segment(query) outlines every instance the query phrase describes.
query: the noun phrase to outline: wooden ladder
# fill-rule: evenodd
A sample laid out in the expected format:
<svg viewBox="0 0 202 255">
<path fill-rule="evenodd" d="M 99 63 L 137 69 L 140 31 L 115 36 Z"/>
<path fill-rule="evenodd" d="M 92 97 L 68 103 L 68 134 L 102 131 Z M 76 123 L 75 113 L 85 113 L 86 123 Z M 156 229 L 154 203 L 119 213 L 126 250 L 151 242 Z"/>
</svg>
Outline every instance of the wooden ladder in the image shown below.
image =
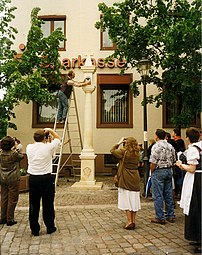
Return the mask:
<svg viewBox="0 0 202 255">
<path fill-rule="evenodd" d="M 76 176 L 80 176 L 81 166 L 81 161 L 79 156 L 83 147 L 81 135 L 81 131 L 80 126 L 78 112 L 74 87 L 73 87 L 71 95 L 69 101 L 69 105 L 66 119 L 64 124 L 57 123 L 57 115 L 58 109 L 56 113 L 54 127 L 54 131 L 58 133 L 62 137 L 61 143 L 57 150 L 53 159 L 52 166 L 52 175 L 55 175 L 55 185 L 57 185 L 58 181 L 59 174 L 63 168 L 70 168 L 70 176 L 73 176 L 75 182 Z M 63 152 L 67 153 L 67 157 L 62 158 Z"/>
</svg>

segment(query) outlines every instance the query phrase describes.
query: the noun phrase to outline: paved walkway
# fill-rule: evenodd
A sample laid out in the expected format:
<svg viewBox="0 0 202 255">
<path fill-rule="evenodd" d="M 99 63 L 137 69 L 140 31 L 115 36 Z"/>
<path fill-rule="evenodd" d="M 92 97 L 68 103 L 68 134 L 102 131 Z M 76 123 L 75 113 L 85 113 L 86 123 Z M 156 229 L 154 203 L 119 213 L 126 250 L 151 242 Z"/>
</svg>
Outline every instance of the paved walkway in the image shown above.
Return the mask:
<svg viewBox="0 0 202 255">
<path fill-rule="evenodd" d="M 40 237 L 31 236 L 28 219 L 28 193 L 21 193 L 16 213 L 16 219 L 18 222 L 16 225 L 9 227 L 5 225 L 0 226 L 1 248 L 1 255 L 77 255 L 139 255 L 148 255 L 152 254 L 159 255 L 167 254 L 174 255 L 184 255 L 193 254 L 194 247 L 190 246 L 184 238 L 183 232 L 184 228 L 184 216 L 181 209 L 177 206 L 176 211 L 176 223 L 171 223 L 167 222 L 165 225 L 151 224 L 150 219 L 154 217 L 153 210 L 153 203 L 151 199 L 141 198 L 142 208 L 137 215 L 136 226 L 136 230 L 126 230 L 122 228 L 125 223 L 125 213 L 117 209 L 117 191 L 113 186 L 112 181 L 112 177 L 96 177 L 97 181 L 103 181 L 104 185 L 102 190 L 96 191 L 71 191 L 72 182 L 68 182 L 64 179 L 60 179 L 57 189 L 55 202 L 56 214 L 56 223 L 57 231 L 50 235 L 46 234 L 46 230 L 40 215 L 41 229 Z"/>
</svg>

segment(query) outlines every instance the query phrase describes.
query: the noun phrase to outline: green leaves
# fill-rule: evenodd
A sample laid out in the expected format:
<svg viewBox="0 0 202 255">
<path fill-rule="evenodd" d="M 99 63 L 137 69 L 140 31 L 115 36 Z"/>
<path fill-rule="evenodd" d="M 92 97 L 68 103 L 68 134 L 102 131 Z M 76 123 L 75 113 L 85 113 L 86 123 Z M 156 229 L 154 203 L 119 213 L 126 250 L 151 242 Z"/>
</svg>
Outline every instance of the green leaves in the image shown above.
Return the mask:
<svg viewBox="0 0 202 255">
<path fill-rule="evenodd" d="M 0 125 L 4 131 L 9 127 L 16 128 L 14 124 L 10 122 L 10 118 L 15 116 L 12 109 L 21 102 L 29 103 L 31 101 L 35 101 L 41 104 L 48 104 L 53 98 L 52 91 L 55 91 L 59 86 L 61 77 L 61 73 L 60 71 L 62 67 L 59 60 L 59 54 L 58 50 L 60 42 L 64 40 L 64 35 L 60 29 L 56 30 L 46 38 L 44 38 L 41 26 L 43 21 L 38 19 L 38 14 L 40 10 L 38 7 L 33 9 L 31 15 L 31 27 L 28 34 L 26 49 L 22 54 L 20 61 L 14 58 L 15 52 L 11 49 L 17 30 L 8 24 L 16 17 L 11 13 L 16 9 L 15 7 L 9 8 L 5 8 L 6 4 L 10 2 L 10 0 L 3 0 L 0 4 L 0 10 L 4 10 L 5 14 L 0 21 L 0 36 L 0 43 L 2 47 L 0 47 L 0 59 L 1 63 L 0 68 L 0 88 L 6 88 L 6 94 L 0 102 L 0 109 L 1 113 L 0 120 Z"/>
<path fill-rule="evenodd" d="M 155 72 L 150 71 L 150 83 L 154 83 L 159 88 L 159 96 L 148 95 L 147 103 L 156 103 L 156 107 L 165 102 L 178 102 L 178 110 L 174 121 L 174 125 L 187 126 L 186 116 L 190 122 L 192 113 L 192 120 L 200 110 L 200 84 L 201 56 L 200 52 L 201 46 L 201 25 L 200 16 L 201 6 L 198 0 L 195 1 L 190 4 L 187 0 L 157 0 L 153 6 L 151 0 L 124 0 L 126 1 L 118 2 L 109 7 L 103 3 L 98 6 L 102 14 L 101 19 L 95 25 L 97 29 L 108 29 L 111 40 L 116 43 L 117 47 L 111 57 L 125 58 L 128 64 L 125 69 L 130 67 L 136 68 L 139 60 L 143 57 L 149 58 L 154 63 L 152 68 Z M 134 92 L 134 97 L 139 94 L 137 86 L 140 82 L 136 81 L 131 86 Z M 189 105 L 189 112 L 185 105 Z M 159 68 L 163 71 L 159 74 Z M 193 97 L 194 101 L 189 98 Z"/>
</svg>

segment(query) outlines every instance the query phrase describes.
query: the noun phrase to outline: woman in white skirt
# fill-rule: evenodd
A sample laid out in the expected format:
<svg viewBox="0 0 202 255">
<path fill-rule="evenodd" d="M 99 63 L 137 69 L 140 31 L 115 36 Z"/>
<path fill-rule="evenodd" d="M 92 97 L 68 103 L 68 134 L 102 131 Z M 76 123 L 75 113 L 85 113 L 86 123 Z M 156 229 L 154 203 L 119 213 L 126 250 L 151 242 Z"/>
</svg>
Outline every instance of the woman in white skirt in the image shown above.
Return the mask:
<svg viewBox="0 0 202 255">
<path fill-rule="evenodd" d="M 130 230 L 135 228 L 135 224 L 136 212 L 141 209 L 140 202 L 140 178 L 138 170 L 138 164 L 140 156 L 138 143 L 136 139 L 132 137 L 122 138 L 118 143 L 114 145 L 110 151 L 116 158 L 120 159 L 117 176 L 118 176 L 118 208 L 122 210 L 126 211 L 127 222 L 124 228 Z M 120 148 L 119 147 L 122 143 L 124 146 Z"/>
</svg>

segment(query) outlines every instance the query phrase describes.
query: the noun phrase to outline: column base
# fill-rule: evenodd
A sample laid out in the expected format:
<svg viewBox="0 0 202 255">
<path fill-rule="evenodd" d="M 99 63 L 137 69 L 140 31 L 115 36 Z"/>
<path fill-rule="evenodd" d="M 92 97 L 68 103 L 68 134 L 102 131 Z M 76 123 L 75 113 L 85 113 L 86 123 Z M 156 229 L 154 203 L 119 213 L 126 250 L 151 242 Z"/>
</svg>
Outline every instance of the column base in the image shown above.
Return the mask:
<svg viewBox="0 0 202 255">
<path fill-rule="evenodd" d="M 101 190 L 103 185 L 103 183 L 102 182 L 90 181 L 78 181 L 80 182 L 75 182 L 71 187 L 71 189 L 76 190 Z"/>
</svg>

